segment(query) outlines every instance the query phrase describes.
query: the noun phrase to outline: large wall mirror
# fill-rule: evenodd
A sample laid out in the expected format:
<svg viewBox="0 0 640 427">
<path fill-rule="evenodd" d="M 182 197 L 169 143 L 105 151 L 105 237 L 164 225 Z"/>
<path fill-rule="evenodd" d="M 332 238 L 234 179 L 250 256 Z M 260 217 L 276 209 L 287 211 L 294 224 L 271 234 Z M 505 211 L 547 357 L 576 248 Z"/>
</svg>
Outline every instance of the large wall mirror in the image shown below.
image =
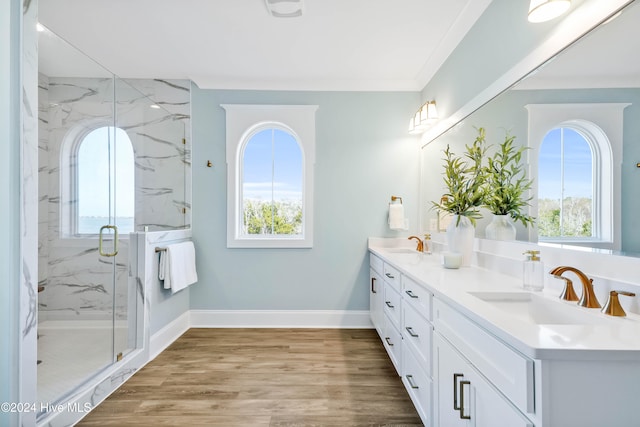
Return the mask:
<svg viewBox="0 0 640 427">
<path fill-rule="evenodd" d="M 544 242 L 603 249 L 637 255 L 640 251 L 640 200 L 637 196 L 640 185 L 640 56 L 640 2 L 635 1 L 614 17 L 603 23 L 507 90 L 423 147 L 422 215 L 424 228 L 434 230 L 437 226 L 437 213 L 430 209 L 431 201 L 438 201 L 445 190 L 442 177 L 444 149 L 449 145 L 455 154 L 463 154 L 465 145 L 472 143 L 481 127 L 485 129 L 487 144 L 495 147 L 509 134 L 515 136 L 515 144 L 528 146 L 526 162 L 529 176 L 534 182 L 531 193 L 530 214 L 536 217 L 536 226 L 527 228 L 517 223 L 517 241 Z M 485 237 L 484 231 L 491 219 L 491 213 L 483 209 L 483 216 L 476 228 L 476 237 Z"/>
</svg>

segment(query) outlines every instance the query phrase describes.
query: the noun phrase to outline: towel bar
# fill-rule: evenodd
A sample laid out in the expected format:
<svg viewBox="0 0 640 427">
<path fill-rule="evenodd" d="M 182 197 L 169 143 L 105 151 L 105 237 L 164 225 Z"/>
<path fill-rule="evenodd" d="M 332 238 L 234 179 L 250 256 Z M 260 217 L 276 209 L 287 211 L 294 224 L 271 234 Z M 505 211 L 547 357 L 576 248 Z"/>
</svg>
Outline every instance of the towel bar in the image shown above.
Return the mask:
<svg viewBox="0 0 640 427">
<path fill-rule="evenodd" d="M 394 202 L 398 200 L 399 200 L 401 205 L 403 202 L 402 203 L 402 198 L 398 196 L 391 196 L 391 201 Z"/>
<path fill-rule="evenodd" d="M 164 252 L 168 249 L 165 247 L 156 247 L 155 250 L 156 253 L 163 252 Z"/>
</svg>

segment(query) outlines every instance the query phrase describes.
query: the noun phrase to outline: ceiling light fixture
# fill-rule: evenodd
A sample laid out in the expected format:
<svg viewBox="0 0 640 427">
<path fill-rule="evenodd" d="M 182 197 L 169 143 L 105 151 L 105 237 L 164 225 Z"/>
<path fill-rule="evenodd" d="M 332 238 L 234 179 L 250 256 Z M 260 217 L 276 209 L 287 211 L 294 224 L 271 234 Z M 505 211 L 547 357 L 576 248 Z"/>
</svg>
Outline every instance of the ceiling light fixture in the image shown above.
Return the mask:
<svg viewBox="0 0 640 427">
<path fill-rule="evenodd" d="M 531 0 L 528 15 L 528 21 L 534 23 L 539 23 L 548 21 L 561 15 L 568 10 L 571 4 L 571 0 Z"/>
<path fill-rule="evenodd" d="M 265 0 L 266 7 L 269 12 L 273 17 L 284 18 L 290 18 L 302 16 L 304 8 L 303 0 Z"/>
<path fill-rule="evenodd" d="M 436 107 L 436 102 L 433 100 L 424 103 L 417 111 L 414 116 L 410 119 L 409 126 L 409 134 L 421 134 L 428 128 L 438 119 L 438 115 Z"/>
</svg>

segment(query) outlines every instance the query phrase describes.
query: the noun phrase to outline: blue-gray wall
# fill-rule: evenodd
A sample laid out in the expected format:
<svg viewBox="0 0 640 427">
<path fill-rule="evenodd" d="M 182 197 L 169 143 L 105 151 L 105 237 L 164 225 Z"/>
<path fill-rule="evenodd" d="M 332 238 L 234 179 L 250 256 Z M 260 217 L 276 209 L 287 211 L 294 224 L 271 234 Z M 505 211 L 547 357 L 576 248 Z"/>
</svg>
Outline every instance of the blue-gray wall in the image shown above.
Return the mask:
<svg viewBox="0 0 640 427">
<path fill-rule="evenodd" d="M 193 234 L 198 256 L 198 283 L 191 287 L 191 309 L 250 310 L 368 310 L 368 271 L 367 238 L 371 236 L 405 236 L 409 234 L 389 231 L 386 223 L 388 206 L 391 194 L 403 197 L 412 232 L 417 231 L 418 199 L 419 141 L 407 134 L 408 120 L 419 105 L 420 93 L 359 93 L 202 90 L 194 86 L 192 90 L 193 154 Z M 226 249 L 226 211 L 225 114 L 220 104 L 310 104 L 319 106 L 316 115 L 316 137 L 314 247 L 310 249 Z M 214 167 L 206 167 L 207 160 L 211 160 Z"/>
</svg>

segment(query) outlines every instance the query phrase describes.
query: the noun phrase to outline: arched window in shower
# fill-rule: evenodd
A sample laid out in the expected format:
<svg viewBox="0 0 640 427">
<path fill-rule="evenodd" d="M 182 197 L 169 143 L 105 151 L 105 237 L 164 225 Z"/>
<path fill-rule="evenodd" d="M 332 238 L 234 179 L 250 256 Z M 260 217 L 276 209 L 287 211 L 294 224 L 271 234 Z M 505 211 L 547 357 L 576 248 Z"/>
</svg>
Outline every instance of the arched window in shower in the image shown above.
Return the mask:
<svg viewBox="0 0 640 427">
<path fill-rule="evenodd" d="M 67 237 L 77 237 L 97 235 L 101 226 L 108 224 L 117 225 L 120 235 L 125 236 L 134 231 L 135 191 L 134 179 L 135 168 L 134 153 L 131 141 L 126 132 L 119 128 L 111 126 L 102 126 L 80 134 L 70 144 L 68 150 L 63 150 L 63 176 L 67 177 L 67 184 L 63 184 L 62 199 L 62 234 Z M 68 167 L 64 170 L 65 159 L 69 161 Z"/>
</svg>

